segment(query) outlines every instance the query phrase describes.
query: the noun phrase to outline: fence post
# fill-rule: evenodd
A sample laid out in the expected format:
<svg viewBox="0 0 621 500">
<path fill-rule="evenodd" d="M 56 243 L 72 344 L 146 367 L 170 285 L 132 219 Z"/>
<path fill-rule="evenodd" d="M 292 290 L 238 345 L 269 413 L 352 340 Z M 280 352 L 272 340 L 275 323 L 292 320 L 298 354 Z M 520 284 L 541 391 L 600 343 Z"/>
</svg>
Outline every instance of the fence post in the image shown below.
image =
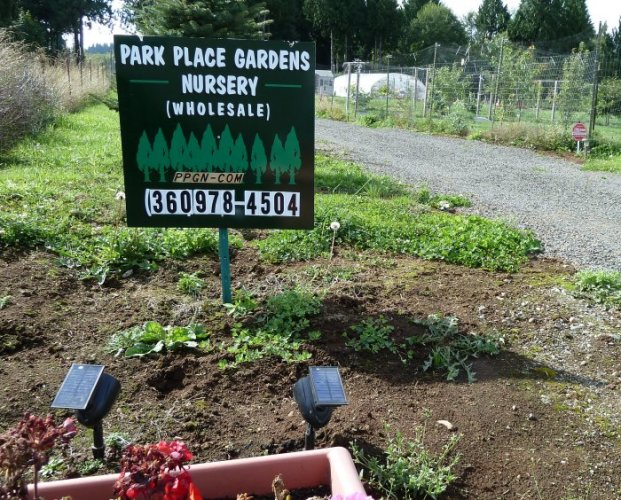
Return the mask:
<svg viewBox="0 0 621 500">
<path fill-rule="evenodd" d="M 602 29 L 602 24 L 600 21 L 599 26 L 598 36 L 596 44 L 594 66 L 595 64 L 594 77 L 591 105 L 590 116 L 590 121 L 589 125 L 588 134 L 589 142 L 592 138 L 592 135 L 595 128 L 595 123 L 597 111 L 598 86 L 599 74 L 599 49 L 601 41 Z"/>
<path fill-rule="evenodd" d="M 412 113 L 413 111 L 413 117 L 416 118 L 417 102 L 417 98 L 418 78 L 418 68 L 415 68 L 414 73 L 414 91 L 413 108 Z"/>
<path fill-rule="evenodd" d="M 355 103 L 354 116 L 355 121 L 357 118 L 358 107 L 359 101 L 359 87 L 360 81 L 361 63 L 357 64 L 357 71 L 356 90 Z"/>
<path fill-rule="evenodd" d="M 386 55 L 385 57 L 387 60 L 387 86 L 386 99 L 386 103 L 385 118 L 388 119 L 389 95 L 390 97 L 390 59 L 393 57 L 390 55 Z"/>
<path fill-rule="evenodd" d="M 347 62 L 348 72 L 347 84 L 346 103 L 346 121 L 349 121 L 349 105 L 350 97 L 351 75 L 351 63 Z"/>
<path fill-rule="evenodd" d="M 432 83 L 432 87 L 430 97 L 431 101 L 430 106 L 429 116 L 431 120 L 433 117 L 433 110 L 434 96 L 433 96 L 435 84 L 436 70 L 437 52 L 437 48 L 440 44 L 436 43 L 434 45 L 433 69 Z"/>
<path fill-rule="evenodd" d="M 539 113 L 541 109 L 541 90 L 542 84 L 541 80 L 537 80 L 537 106 L 535 109 L 535 121 L 539 121 Z"/>
<path fill-rule="evenodd" d="M 476 114 L 475 116 L 479 117 L 480 110 L 480 106 L 481 94 L 483 78 L 481 74 L 479 76 L 478 90 L 477 93 Z"/>
<path fill-rule="evenodd" d="M 69 55 L 67 55 L 66 62 L 66 66 L 68 82 L 69 96 L 73 95 L 72 94 L 71 89 L 71 81 L 70 64 Z"/>
<path fill-rule="evenodd" d="M 423 104 L 423 117 L 424 119 L 427 115 L 427 108 L 429 83 L 429 79 L 430 67 L 427 67 L 426 71 L 425 86 L 425 92 Z"/>
<path fill-rule="evenodd" d="M 556 99 L 558 88 L 558 80 L 554 80 L 554 86 L 552 100 L 552 114 L 551 119 L 553 124 L 555 122 L 556 106 Z"/>
<path fill-rule="evenodd" d="M 497 76 L 495 84 L 494 98 L 492 103 L 493 107 L 493 112 L 489 114 L 491 114 L 491 127 L 493 128 L 495 116 L 496 101 L 498 100 L 499 83 L 501 74 L 501 69 L 503 57 L 504 43 L 504 38 L 501 38 L 500 53 L 498 66 L 497 71 Z"/>
</svg>

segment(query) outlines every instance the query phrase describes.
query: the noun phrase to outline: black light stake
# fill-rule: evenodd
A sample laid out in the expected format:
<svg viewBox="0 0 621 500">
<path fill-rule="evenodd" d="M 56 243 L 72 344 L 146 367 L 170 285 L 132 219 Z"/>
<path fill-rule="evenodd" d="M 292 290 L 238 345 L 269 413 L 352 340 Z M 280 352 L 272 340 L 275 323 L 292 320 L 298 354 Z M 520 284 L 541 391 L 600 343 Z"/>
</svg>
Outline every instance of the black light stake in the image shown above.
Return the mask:
<svg viewBox="0 0 621 500">
<path fill-rule="evenodd" d="M 307 423 L 305 434 L 305 450 L 314 450 L 315 430 L 324 427 L 329 423 L 333 410 L 337 407 L 348 404 L 338 367 L 309 367 L 309 375 L 298 380 L 293 387 L 294 398 L 303 417 Z"/>
<path fill-rule="evenodd" d="M 92 451 L 95 459 L 103 459 L 105 450 L 102 421 L 112 407 L 120 391 L 120 382 L 112 376 L 103 372 L 104 365 L 73 364 L 65 378 L 51 406 L 53 408 L 75 409 L 77 419 L 81 424 L 93 429 L 93 443 Z"/>
</svg>

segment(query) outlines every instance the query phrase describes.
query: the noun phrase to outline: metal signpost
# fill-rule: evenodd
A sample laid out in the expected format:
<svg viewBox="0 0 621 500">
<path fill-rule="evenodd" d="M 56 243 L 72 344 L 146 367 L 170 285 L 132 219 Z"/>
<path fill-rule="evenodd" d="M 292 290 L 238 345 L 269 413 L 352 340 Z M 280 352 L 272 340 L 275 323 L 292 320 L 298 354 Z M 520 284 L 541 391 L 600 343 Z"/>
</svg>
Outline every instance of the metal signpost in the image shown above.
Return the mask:
<svg viewBox="0 0 621 500">
<path fill-rule="evenodd" d="M 231 300 L 227 228 L 309 229 L 313 227 L 314 113 L 315 49 L 313 43 L 265 42 L 259 41 L 117 35 L 114 39 L 128 225 L 138 227 L 219 227 L 221 271 L 224 303 Z"/>
<path fill-rule="evenodd" d="M 579 122 L 574 124 L 572 128 L 572 136 L 577 142 L 577 148 L 576 153 L 580 153 L 580 143 L 584 141 L 588 134 L 586 126 L 583 123 Z"/>
</svg>

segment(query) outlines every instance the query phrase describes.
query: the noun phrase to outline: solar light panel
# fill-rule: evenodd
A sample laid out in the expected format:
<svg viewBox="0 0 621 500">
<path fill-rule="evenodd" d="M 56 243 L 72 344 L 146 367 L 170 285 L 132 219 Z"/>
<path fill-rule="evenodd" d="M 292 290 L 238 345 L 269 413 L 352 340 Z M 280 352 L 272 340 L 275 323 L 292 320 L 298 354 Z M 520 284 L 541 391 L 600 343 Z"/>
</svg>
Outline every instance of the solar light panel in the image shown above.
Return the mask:
<svg viewBox="0 0 621 500">
<path fill-rule="evenodd" d="M 104 365 L 72 364 L 51 406 L 53 408 L 64 408 L 69 409 L 84 410 L 87 406 L 104 369 Z"/>
<path fill-rule="evenodd" d="M 314 401 L 316 406 L 340 406 L 348 404 L 338 367 L 309 367 L 309 373 Z"/>
</svg>

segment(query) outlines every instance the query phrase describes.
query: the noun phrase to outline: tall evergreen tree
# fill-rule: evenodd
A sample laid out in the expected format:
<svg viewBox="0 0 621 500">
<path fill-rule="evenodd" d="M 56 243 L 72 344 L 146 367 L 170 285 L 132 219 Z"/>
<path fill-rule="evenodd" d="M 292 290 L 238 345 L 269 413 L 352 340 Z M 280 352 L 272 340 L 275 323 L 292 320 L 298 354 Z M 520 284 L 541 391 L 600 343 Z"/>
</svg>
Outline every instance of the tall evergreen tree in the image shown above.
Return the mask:
<svg viewBox="0 0 621 500">
<path fill-rule="evenodd" d="M 427 3 L 432 2 L 436 4 L 440 4 L 440 0 L 404 0 L 402 3 L 402 9 L 405 20 L 405 23 L 409 25 L 416 17 L 421 8 Z"/>
<path fill-rule="evenodd" d="M 210 172 L 214 171 L 216 166 L 218 149 L 215 137 L 210 124 L 208 124 L 201 138 L 201 144 L 202 168 L 199 170 Z"/>
<path fill-rule="evenodd" d="M 248 170 L 248 156 L 246 146 L 241 133 L 237 137 L 234 143 L 233 152 L 232 171 L 237 172 L 244 172 Z"/>
<path fill-rule="evenodd" d="M 281 141 L 277 133 L 274 138 L 270 152 L 270 169 L 275 177 L 274 184 L 281 184 L 281 176 L 286 170 L 285 152 Z"/>
<path fill-rule="evenodd" d="M 79 62 L 84 58 L 84 24 L 89 24 L 94 21 L 104 24 L 110 23 L 112 13 L 111 0 L 20 0 L 20 4 L 24 11 L 29 12 L 31 16 L 41 24 L 47 35 L 46 49 L 55 54 L 64 49 L 64 41 L 61 35 L 72 34 L 74 43 L 74 51 Z"/>
<path fill-rule="evenodd" d="M 173 133 L 171 141 L 169 153 L 170 165 L 173 171 L 182 171 L 186 168 L 187 154 L 187 144 L 181 125 L 178 123 Z"/>
<path fill-rule="evenodd" d="M 367 0 L 367 28 L 369 32 L 370 43 L 373 47 L 375 56 L 381 61 L 384 50 L 390 51 L 395 45 L 399 37 L 402 17 L 399 12 L 397 0 Z"/>
<path fill-rule="evenodd" d="M 218 149 L 219 165 L 223 172 L 231 172 L 233 167 L 234 145 L 234 141 L 228 125 L 226 125 L 220 137 Z"/>
<path fill-rule="evenodd" d="M 144 182 L 150 182 L 150 170 L 152 167 L 152 147 L 145 130 L 143 132 L 139 141 L 136 156 L 136 160 L 138 168 L 144 175 Z"/>
<path fill-rule="evenodd" d="M 263 2 L 255 2 L 251 4 L 245 0 L 132 0 L 127 3 L 128 17 L 134 20 L 137 27 L 143 34 L 152 35 L 168 35 L 198 37 L 233 38 L 244 38 L 263 39 L 267 37 L 266 28 L 270 21 L 269 14 Z"/>
<path fill-rule="evenodd" d="M 0 27 L 5 27 L 10 25 L 18 19 L 19 13 L 19 4 L 18 0 L 3 0 L 0 4 Z"/>
<path fill-rule="evenodd" d="M 286 138 L 284 147 L 286 162 L 286 167 L 285 167 L 289 174 L 289 185 L 295 185 L 295 175 L 300 170 L 302 163 L 300 155 L 300 147 L 296 132 L 294 127 L 292 127 Z"/>
<path fill-rule="evenodd" d="M 265 149 L 262 141 L 258 134 L 256 134 L 254 140 L 251 153 L 250 163 L 250 167 L 255 174 L 255 181 L 258 185 L 262 183 L 262 174 L 266 172 L 267 164 L 267 159 Z"/>
<path fill-rule="evenodd" d="M 365 22 L 365 5 L 364 0 L 305 0 L 303 9 L 304 13 L 318 33 L 332 40 L 333 50 L 331 50 L 331 66 L 335 67 L 338 62 L 344 62 L 350 59 L 350 48 L 358 42 L 357 38 L 362 35 L 360 28 Z M 341 54 L 340 58 L 335 54 Z"/>
<path fill-rule="evenodd" d="M 269 38 L 273 40 L 309 40 L 310 26 L 308 21 L 304 16 L 302 8 L 305 0 L 264 0 L 265 7 L 269 14 L 271 21 L 265 28 L 269 34 Z M 250 6 L 260 2 L 260 0 L 247 0 Z"/>
<path fill-rule="evenodd" d="M 589 16 L 585 0 L 522 0 L 518 9 L 508 26 L 508 34 L 511 41 L 534 44 L 539 47 L 551 49 L 558 52 L 568 52 L 573 48 L 578 47 L 581 42 L 587 42 L 592 39 L 594 32 Z"/>
<path fill-rule="evenodd" d="M 160 128 L 156 134 L 153 144 L 152 167 L 159 172 L 159 182 L 166 182 L 166 172 L 170 167 L 169 148 L 161 128 Z"/>
<path fill-rule="evenodd" d="M 506 31 L 510 20 L 510 16 L 506 6 L 501 0 L 484 0 L 477 12 L 475 20 L 475 24 L 478 34 L 488 39 L 499 33 Z"/>
<path fill-rule="evenodd" d="M 203 162 L 201 148 L 196 137 L 193 132 L 191 132 L 187 144 L 185 164 L 187 169 L 193 172 L 199 171 Z"/>
</svg>

